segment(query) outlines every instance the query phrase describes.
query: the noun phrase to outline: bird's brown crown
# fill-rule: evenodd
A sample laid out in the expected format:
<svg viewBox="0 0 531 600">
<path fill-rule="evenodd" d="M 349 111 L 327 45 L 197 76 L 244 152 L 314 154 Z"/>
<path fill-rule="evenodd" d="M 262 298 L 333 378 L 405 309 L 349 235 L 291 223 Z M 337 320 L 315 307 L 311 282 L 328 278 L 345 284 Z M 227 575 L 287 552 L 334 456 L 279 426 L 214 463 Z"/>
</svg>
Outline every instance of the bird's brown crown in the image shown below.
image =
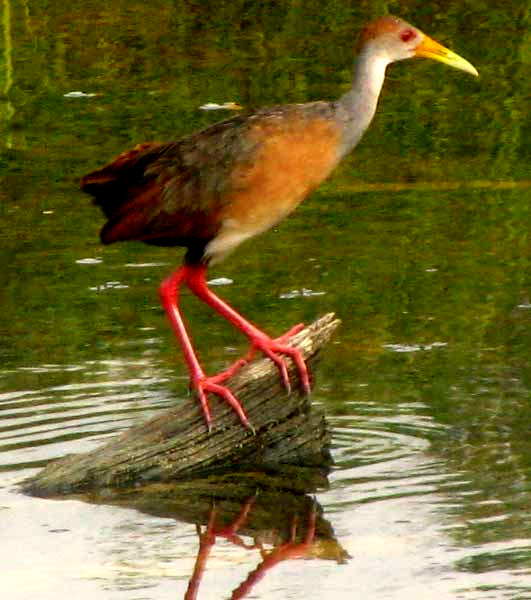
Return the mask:
<svg viewBox="0 0 531 600">
<path fill-rule="evenodd" d="M 398 32 L 400 29 L 409 27 L 407 23 L 398 17 L 388 15 L 380 17 L 366 25 L 361 32 L 358 43 L 357 48 L 359 50 L 369 42 L 387 33 Z"/>
</svg>

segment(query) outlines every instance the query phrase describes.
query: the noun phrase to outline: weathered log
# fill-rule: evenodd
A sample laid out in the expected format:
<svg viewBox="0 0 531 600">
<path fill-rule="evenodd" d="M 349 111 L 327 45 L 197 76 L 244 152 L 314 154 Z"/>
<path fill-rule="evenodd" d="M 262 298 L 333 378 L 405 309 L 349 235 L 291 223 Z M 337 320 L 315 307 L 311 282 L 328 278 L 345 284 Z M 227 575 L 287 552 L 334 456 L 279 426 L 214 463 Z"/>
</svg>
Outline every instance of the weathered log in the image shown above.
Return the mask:
<svg viewBox="0 0 531 600">
<path fill-rule="evenodd" d="M 192 398 L 152 419 L 128 430 L 101 447 L 85 454 L 69 456 L 52 463 L 21 485 L 24 492 L 39 496 L 53 496 L 74 494 L 107 488 L 130 487 L 150 481 L 175 481 L 201 477 L 237 469 L 274 471 L 289 464 L 312 468 L 330 465 L 329 434 L 323 414 L 311 410 L 310 398 L 300 390 L 297 372 L 289 359 L 287 364 L 293 393 L 288 394 L 281 383 L 277 369 L 269 359 L 258 358 L 245 366 L 226 383 L 242 402 L 256 433 L 242 427 L 231 408 L 212 397 L 213 429 L 208 433 L 196 399 Z M 322 346 L 328 342 L 340 322 L 329 313 L 304 329 L 291 339 L 292 346 L 298 347 L 311 368 L 315 358 Z"/>
</svg>

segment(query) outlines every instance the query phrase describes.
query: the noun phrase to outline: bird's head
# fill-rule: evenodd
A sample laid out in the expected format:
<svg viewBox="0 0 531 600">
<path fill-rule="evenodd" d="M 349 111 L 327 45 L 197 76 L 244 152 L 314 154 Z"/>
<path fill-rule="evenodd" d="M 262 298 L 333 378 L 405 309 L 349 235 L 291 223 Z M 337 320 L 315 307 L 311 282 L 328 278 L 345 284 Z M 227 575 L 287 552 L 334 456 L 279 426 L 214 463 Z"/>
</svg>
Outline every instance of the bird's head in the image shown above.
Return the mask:
<svg viewBox="0 0 531 600">
<path fill-rule="evenodd" d="M 388 63 L 414 57 L 427 57 L 444 63 L 455 68 L 463 70 L 477 76 L 478 72 L 469 62 L 432 39 L 418 29 L 399 18 L 390 16 L 384 16 L 368 24 L 362 31 L 358 47 L 360 51 L 369 51 Z"/>
</svg>

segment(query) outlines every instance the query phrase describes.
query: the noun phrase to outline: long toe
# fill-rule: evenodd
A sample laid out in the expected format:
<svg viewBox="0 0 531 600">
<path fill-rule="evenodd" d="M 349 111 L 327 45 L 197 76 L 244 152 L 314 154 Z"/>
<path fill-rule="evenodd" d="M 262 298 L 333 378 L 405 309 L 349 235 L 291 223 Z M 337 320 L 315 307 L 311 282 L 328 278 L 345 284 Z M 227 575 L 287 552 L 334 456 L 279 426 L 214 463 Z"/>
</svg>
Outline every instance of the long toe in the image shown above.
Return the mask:
<svg viewBox="0 0 531 600">
<path fill-rule="evenodd" d="M 291 386 L 288 369 L 285 361 L 283 357 L 279 355 L 280 351 L 277 346 L 275 350 L 267 346 L 260 348 L 264 354 L 271 360 L 274 362 L 280 374 L 283 383 L 288 394 L 291 394 Z"/>
<path fill-rule="evenodd" d="M 276 339 L 261 338 L 253 340 L 253 347 L 260 350 L 274 362 L 278 369 L 282 380 L 289 394 L 291 390 L 288 367 L 287 367 L 285 359 L 282 355 L 289 356 L 295 364 L 299 373 L 299 377 L 301 385 L 305 393 L 309 393 L 311 388 L 308 369 L 300 350 L 296 348 L 280 342 Z M 278 339 L 285 339 L 286 334 Z M 299 325 L 295 329 L 300 332 Z"/>
<path fill-rule="evenodd" d="M 309 394 L 311 390 L 308 368 L 300 351 L 296 348 L 291 347 L 287 347 L 286 353 L 289 354 L 296 365 L 298 370 L 302 388 L 306 394 Z"/>
<path fill-rule="evenodd" d="M 234 410 L 243 426 L 249 429 L 254 433 L 256 433 L 250 422 L 241 404 L 228 387 L 218 384 L 219 376 L 215 376 L 205 378 L 198 382 L 196 385 L 201 404 L 204 405 L 201 401 L 201 393 L 203 396 L 207 393 L 211 393 L 215 394 L 225 402 Z M 211 420 L 207 419 L 207 424 L 210 430 L 210 424 Z M 208 404 L 206 404 L 207 408 L 208 411 Z M 204 406 L 203 411 L 205 412 Z"/>
<path fill-rule="evenodd" d="M 210 383 L 222 383 L 236 374 L 242 367 L 246 365 L 250 361 L 245 357 L 240 359 L 239 359 L 228 368 L 224 371 L 209 378 Z"/>
<path fill-rule="evenodd" d="M 280 344 L 285 343 L 292 337 L 298 333 L 305 328 L 305 324 L 303 323 L 299 323 L 291 328 L 281 336 L 275 339 L 274 341 L 280 343 Z"/>
<path fill-rule="evenodd" d="M 196 389 L 198 398 L 204 417 L 207 428 L 210 433 L 212 425 L 212 420 L 210 410 L 208 403 L 206 394 L 201 384 L 199 383 L 191 383 L 190 388 L 194 387 Z"/>
</svg>

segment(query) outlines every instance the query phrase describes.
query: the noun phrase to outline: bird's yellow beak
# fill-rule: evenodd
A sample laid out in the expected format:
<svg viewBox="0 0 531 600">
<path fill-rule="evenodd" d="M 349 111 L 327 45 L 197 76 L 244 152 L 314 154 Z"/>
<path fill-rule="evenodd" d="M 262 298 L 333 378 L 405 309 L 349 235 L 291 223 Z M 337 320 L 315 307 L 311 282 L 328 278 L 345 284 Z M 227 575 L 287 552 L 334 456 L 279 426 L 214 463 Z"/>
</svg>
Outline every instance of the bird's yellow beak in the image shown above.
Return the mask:
<svg viewBox="0 0 531 600">
<path fill-rule="evenodd" d="M 478 72 L 473 65 L 466 60 L 429 37 L 425 35 L 422 41 L 415 50 L 415 56 L 430 58 L 441 62 L 458 69 L 465 71 L 478 77 Z"/>
</svg>

